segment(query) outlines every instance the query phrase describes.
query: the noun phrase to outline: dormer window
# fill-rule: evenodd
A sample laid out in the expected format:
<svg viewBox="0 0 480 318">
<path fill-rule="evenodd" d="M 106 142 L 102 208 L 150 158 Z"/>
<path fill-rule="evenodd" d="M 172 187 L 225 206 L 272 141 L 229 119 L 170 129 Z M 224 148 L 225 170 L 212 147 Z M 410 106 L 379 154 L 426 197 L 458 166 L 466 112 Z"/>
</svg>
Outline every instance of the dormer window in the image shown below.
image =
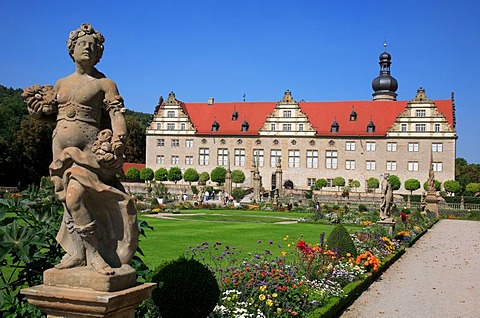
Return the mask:
<svg viewBox="0 0 480 318">
<path fill-rule="evenodd" d="M 375 131 L 375 126 L 371 118 L 370 121 L 367 126 L 366 131 L 368 133 L 374 133 Z"/>
<path fill-rule="evenodd" d="M 335 133 L 339 132 L 339 125 L 336 121 L 335 118 L 331 126 L 330 131 L 331 132 Z"/>
<path fill-rule="evenodd" d="M 236 108 L 234 108 L 234 110 L 232 114 L 232 121 L 234 121 L 238 120 L 238 111 L 237 113 Z"/>
<path fill-rule="evenodd" d="M 212 131 L 217 131 L 219 130 L 219 126 L 220 126 L 218 122 L 217 123 L 216 118 L 212 124 L 211 132 Z"/>
<path fill-rule="evenodd" d="M 245 132 L 248 131 L 249 127 L 249 125 L 247 121 L 246 120 L 245 118 L 244 121 L 242 123 L 241 127 L 241 131 Z"/>
<path fill-rule="evenodd" d="M 356 121 L 357 119 L 357 114 L 352 106 L 352 111 L 349 118 L 350 121 Z"/>
</svg>

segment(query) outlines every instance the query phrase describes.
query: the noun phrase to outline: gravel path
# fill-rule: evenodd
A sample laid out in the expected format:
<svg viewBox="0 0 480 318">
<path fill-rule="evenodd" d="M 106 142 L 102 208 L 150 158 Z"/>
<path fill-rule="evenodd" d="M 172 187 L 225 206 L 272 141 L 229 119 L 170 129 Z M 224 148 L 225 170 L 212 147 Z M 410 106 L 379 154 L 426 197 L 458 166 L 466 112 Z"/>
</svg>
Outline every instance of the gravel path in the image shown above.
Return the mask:
<svg viewBox="0 0 480 318">
<path fill-rule="evenodd" d="M 441 220 L 435 225 L 411 248 L 381 276 L 379 280 L 375 282 L 343 313 L 342 318 L 403 317 L 461 318 L 480 317 L 480 222 L 453 220 Z"/>
</svg>

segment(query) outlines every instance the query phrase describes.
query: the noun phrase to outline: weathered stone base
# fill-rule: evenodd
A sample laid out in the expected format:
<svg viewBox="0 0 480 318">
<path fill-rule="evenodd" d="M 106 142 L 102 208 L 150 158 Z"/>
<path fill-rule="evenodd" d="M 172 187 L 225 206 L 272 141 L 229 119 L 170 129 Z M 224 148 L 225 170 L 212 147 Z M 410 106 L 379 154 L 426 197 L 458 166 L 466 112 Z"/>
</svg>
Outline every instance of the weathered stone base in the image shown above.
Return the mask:
<svg viewBox="0 0 480 318">
<path fill-rule="evenodd" d="M 144 283 L 124 290 L 113 292 L 101 292 L 82 288 L 62 287 L 43 285 L 36 286 L 22 290 L 21 293 L 25 295 L 28 302 L 37 307 L 50 318 L 62 317 L 63 318 L 85 318 L 94 317 L 117 318 L 135 318 L 135 308 L 144 300 L 149 297 L 156 284 L 152 283 Z"/>
<path fill-rule="evenodd" d="M 70 287 L 88 289 L 96 291 L 109 292 L 117 291 L 129 288 L 137 285 L 135 270 L 128 265 L 123 265 L 119 268 L 115 268 L 115 275 L 105 275 L 99 274 L 90 266 L 79 267 L 68 269 L 61 269 L 61 270 L 53 268 L 45 271 L 44 274 L 43 281 L 45 285 L 61 287 Z"/>
<path fill-rule="evenodd" d="M 426 208 L 426 210 L 433 213 L 437 216 L 439 216 L 439 209 L 438 204 L 439 200 L 435 193 L 432 193 L 428 192 L 425 198 Z"/>
<path fill-rule="evenodd" d="M 377 222 L 378 225 L 384 226 L 388 228 L 389 234 L 392 237 L 395 230 L 395 226 L 396 222 L 391 218 L 387 218 L 389 219 L 382 220 Z"/>
</svg>

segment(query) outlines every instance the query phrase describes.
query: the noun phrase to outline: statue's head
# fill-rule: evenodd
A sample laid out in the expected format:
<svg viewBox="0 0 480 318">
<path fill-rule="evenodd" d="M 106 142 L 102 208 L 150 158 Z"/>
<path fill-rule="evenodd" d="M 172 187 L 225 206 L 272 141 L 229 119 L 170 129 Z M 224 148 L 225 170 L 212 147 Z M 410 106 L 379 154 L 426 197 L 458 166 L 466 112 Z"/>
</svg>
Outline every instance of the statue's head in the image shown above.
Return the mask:
<svg viewBox="0 0 480 318">
<path fill-rule="evenodd" d="M 79 39 L 84 36 L 89 35 L 95 39 L 96 59 L 94 62 L 94 65 L 98 63 L 102 57 L 104 48 L 103 44 L 105 40 L 103 36 L 100 32 L 95 31 L 91 24 L 83 23 L 78 29 L 71 31 L 67 43 L 69 54 L 73 60 L 73 54 L 75 46 L 78 40 Z"/>
</svg>

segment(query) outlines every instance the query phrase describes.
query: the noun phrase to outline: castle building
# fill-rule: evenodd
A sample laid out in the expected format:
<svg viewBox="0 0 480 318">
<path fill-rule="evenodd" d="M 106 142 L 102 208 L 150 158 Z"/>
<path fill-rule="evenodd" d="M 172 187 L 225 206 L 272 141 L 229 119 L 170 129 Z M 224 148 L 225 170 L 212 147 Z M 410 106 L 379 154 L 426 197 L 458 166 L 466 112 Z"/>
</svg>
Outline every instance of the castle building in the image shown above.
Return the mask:
<svg viewBox="0 0 480 318">
<path fill-rule="evenodd" d="M 391 55 L 385 51 L 379 56 L 380 74 L 372 82 L 373 100 L 367 101 L 318 102 L 296 101 L 288 89 L 279 102 L 217 102 L 212 98 L 204 103 L 188 103 L 178 100 L 172 91 L 165 102 L 162 97 L 157 106 L 151 123 L 146 132 L 146 166 L 154 170 L 176 166 L 184 170 L 193 168 L 200 172 L 210 172 L 217 166 L 227 167 L 230 161 L 231 170 L 241 169 L 247 176 L 243 186 L 251 186 L 253 182 L 253 163 L 256 162 L 265 190 L 279 188 L 309 189 L 318 178 L 325 178 L 328 184 L 326 189 L 337 190 L 333 185 L 333 178 L 344 177 L 347 185 L 357 179 L 361 185 L 357 191 L 366 191 L 366 180 L 372 177 L 381 180 L 381 176 L 388 173 L 398 176 L 402 183 L 399 193 L 410 193 L 402 187 L 406 179 L 418 179 L 422 185 L 427 179 L 431 163 L 435 174 L 435 179 L 441 182 L 455 178 L 456 141 L 454 97 L 448 100 L 432 100 L 428 98 L 423 88 L 419 88 L 410 101 L 397 101 L 398 82 L 390 73 Z M 283 173 L 281 185 L 277 182 L 276 171 L 279 161 Z"/>
</svg>

